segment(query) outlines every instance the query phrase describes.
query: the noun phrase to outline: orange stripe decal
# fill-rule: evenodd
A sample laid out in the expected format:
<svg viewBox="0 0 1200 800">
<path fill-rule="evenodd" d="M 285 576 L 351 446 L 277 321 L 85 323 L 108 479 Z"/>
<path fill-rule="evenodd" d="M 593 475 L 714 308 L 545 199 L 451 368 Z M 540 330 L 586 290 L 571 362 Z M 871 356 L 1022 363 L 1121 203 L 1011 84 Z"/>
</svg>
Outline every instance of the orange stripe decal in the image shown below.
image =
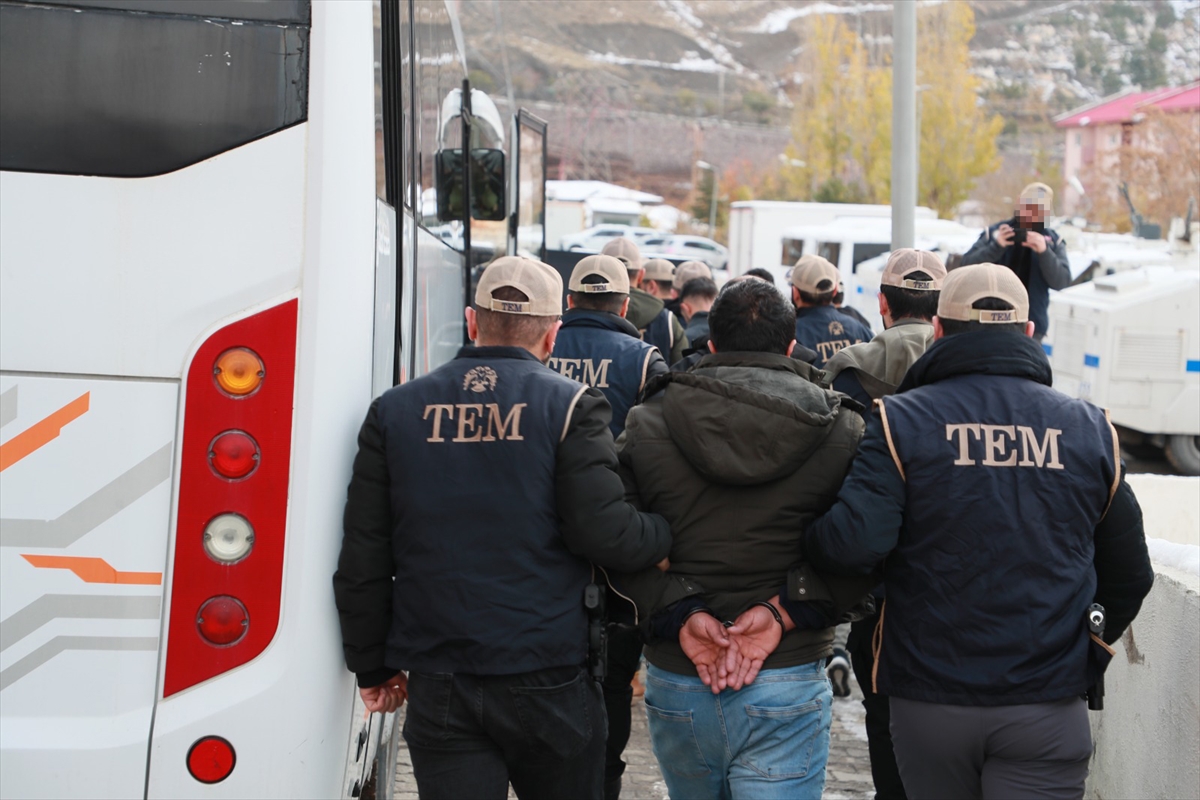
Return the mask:
<svg viewBox="0 0 1200 800">
<path fill-rule="evenodd" d="M 90 399 L 89 391 L 0 446 L 0 471 L 4 470 L 52 441 L 60 435 L 62 428 L 88 411 Z"/>
<path fill-rule="evenodd" d="M 162 573 L 150 572 L 124 572 L 118 571 L 101 558 L 22 554 L 22 558 L 36 568 L 43 569 L 66 569 L 71 571 L 84 581 L 90 583 L 138 585 L 160 585 L 162 581 Z"/>
</svg>

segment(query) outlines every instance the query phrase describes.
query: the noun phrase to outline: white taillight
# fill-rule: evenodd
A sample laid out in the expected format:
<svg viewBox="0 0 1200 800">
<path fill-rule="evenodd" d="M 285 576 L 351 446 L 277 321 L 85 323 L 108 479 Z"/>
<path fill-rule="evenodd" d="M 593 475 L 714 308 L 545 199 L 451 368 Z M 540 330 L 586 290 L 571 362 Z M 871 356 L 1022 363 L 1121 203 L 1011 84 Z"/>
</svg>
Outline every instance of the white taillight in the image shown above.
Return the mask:
<svg viewBox="0 0 1200 800">
<path fill-rule="evenodd" d="M 215 560 L 222 563 L 231 563 L 239 561 L 248 555 L 254 544 L 254 530 L 246 519 L 237 514 L 227 513 L 214 518 L 206 527 L 203 536 L 205 551 Z"/>
</svg>

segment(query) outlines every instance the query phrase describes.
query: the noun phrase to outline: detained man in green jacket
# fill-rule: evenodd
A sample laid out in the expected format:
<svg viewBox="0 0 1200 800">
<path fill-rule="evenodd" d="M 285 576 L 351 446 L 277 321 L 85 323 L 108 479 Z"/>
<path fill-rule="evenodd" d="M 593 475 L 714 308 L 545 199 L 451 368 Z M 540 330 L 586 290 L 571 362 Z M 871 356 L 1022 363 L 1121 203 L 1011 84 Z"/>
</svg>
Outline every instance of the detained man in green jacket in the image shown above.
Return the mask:
<svg viewBox="0 0 1200 800">
<path fill-rule="evenodd" d="M 621 237 L 606 243 L 601 254 L 616 257 L 626 265 L 631 285 L 629 308 L 626 317 L 638 330 L 642 340 L 657 347 L 669 365 L 681 360 L 690 343 L 680 322 L 666 307 L 663 300 L 641 289 L 645 274 L 643 260 L 638 247 L 632 240 Z"/>
<path fill-rule="evenodd" d="M 838 395 L 815 384 L 820 372 L 789 356 L 795 344 L 794 310 L 776 288 L 757 279 L 731 283 L 718 296 L 710 312 L 711 352 L 687 372 L 672 372 L 648 384 L 646 403 L 631 410 L 618 451 L 628 501 L 666 517 L 673 530 L 670 574 L 633 576 L 617 590 L 634 598 L 652 637 L 644 652 L 650 664 L 645 698 L 652 743 L 671 797 L 702 798 L 819 798 L 823 789 L 831 718 L 831 692 L 823 670 L 834 632 L 829 620 L 868 594 L 873 578 L 827 578 L 799 569 L 797 573 L 825 603 L 790 602 L 786 597 L 789 568 L 802 568 L 795 554 L 805 526 L 833 503 L 862 433 L 863 421 Z M 725 666 L 731 646 L 747 669 L 728 674 Z M 794 596 L 806 597 L 807 587 L 792 587 Z M 737 620 L 727 638 L 722 622 Z"/>
</svg>

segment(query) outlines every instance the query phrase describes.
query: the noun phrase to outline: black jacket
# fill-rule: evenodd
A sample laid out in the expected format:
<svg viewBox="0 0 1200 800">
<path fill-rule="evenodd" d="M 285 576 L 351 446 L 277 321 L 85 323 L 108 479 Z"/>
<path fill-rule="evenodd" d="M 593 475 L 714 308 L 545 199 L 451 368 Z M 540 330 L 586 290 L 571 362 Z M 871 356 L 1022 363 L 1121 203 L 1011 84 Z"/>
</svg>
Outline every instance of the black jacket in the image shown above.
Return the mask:
<svg viewBox="0 0 1200 800">
<path fill-rule="evenodd" d="M 930 702 L 970 705 L 999 705 L 1050 700 L 1075 695 L 1087 687 L 1087 633 L 1082 611 L 1093 601 L 1105 606 L 1109 617 L 1104 640 L 1115 641 L 1135 616 L 1153 581 L 1137 500 L 1117 472 L 1113 434 L 1099 411 L 1049 389 L 1050 366 L 1035 340 L 1000 331 L 962 334 L 938 340 L 910 370 L 894 397 L 887 397 L 872 415 L 852 468 L 832 509 L 805 531 L 804 553 L 821 570 L 860 575 L 883 561 L 888 596 L 879 661 L 879 690 L 889 695 Z M 976 419 L 981 423 L 1004 422 L 991 417 L 1015 407 L 1029 416 L 1062 420 L 1061 442 L 1037 455 L 1037 461 L 1061 459 L 1065 466 L 1041 470 L 1017 462 L 1018 442 L 993 423 L 983 430 L 987 440 L 927 435 L 907 438 L 897 429 L 911 423 L 914 405 L 939 426 Z M 971 397 L 966 419 L 959 419 L 965 397 Z M 1093 528 L 1079 528 L 1087 515 L 1096 521 Z M 1042 561 L 1030 561 L 1030 553 L 1042 553 Z M 1009 422 L 1022 422 L 1019 412 Z"/>
<path fill-rule="evenodd" d="M 1037 254 L 1022 245 L 1000 246 L 995 240 L 995 233 L 1003 223 L 1015 228 L 1018 222 L 1013 218 L 995 224 L 984 231 L 979 238 L 963 256 L 962 265 L 985 263 L 1002 264 L 1011 268 L 1021 277 L 1029 296 L 1029 313 L 1039 336 L 1044 336 L 1048 328 L 1049 289 L 1061 290 L 1071 284 L 1071 277 L 1065 244 L 1055 231 L 1047 228 L 1043 232 L 1049 243 L 1044 253 Z"/>
<path fill-rule="evenodd" d="M 670 548 L 670 530 L 662 517 L 637 512 L 624 501 L 624 490 L 617 472 L 616 453 L 609 428 L 610 406 L 598 390 L 581 386 L 554 451 L 553 480 L 558 527 L 565 549 L 580 559 L 618 569 L 639 569 L 665 558 Z M 357 674 L 361 686 L 378 685 L 407 664 L 388 663 L 385 647 L 393 620 L 393 580 L 401 566 L 394 561 L 395 513 L 392 507 L 388 444 L 382 434 L 378 399 L 371 405 L 358 437 L 359 449 L 354 463 L 344 515 L 344 539 L 333 584 L 340 618 L 346 664 Z M 503 379 L 503 359 L 529 360 L 534 357 L 520 347 L 463 348 L 458 358 L 490 358 Z M 439 506 L 434 497 L 428 509 L 448 522 L 439 528 L 451 536 L 457 525 L 472 530 L 488 523 L 475 516 L 461 520 L 462 509 Z M 504 503 L 522 500 L 496 500 L 496 514 L 502 513 Z M 413 414 L 414 424 L 422 423 L 420 409 Z M 441 474 L 436 480 L 454 480 L 455 476 Z M 489 598 L 479 595 L 477 602 L 485 605 Z"/>
</svg>

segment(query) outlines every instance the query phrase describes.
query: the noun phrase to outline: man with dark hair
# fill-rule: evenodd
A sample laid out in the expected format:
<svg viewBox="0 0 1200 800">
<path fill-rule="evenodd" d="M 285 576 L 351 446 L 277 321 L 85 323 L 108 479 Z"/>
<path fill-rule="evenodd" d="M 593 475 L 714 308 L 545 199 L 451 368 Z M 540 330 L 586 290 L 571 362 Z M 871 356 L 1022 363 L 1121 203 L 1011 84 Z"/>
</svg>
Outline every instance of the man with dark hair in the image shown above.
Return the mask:
<svg viewBox="0 0 1200 800">
<path fill-rule="evenodd" d="M 1049 322 L 1048 313 L 1049 289 L 1063 289 L 1071 284 L 1071 276 L 1065 243 L 1055 231 L 1045 227 L 1045 218 L 1053 209 L 1053 190 L 1044 183 L 1031 183 L 1022 190 L 1017 211 L 1012 218 L 989 227 L 962 257 L 961 264 L 998 263 L 1008 267 L 1018 276 L 1028 292 L 1030 305 L 1030 317 L 1035 324 L 1035 338 L 1040 341 L 1046 334 Z"/>
<path fill-rule="evenodd" d="M 717 285 L 709 278 L 695 278 L 685 284 L 679 295 L 681 312 L 687 324 L 686 333 L 693 346 L 699 346 L 700 339 L 709 340 L 709 312 L 717 296 Z"/>
<path fill-rule="evenodd" d="M 896 759 L 905 789 L 915 797 L 1082 797 L 1092 745 L 1084 695 L 1096 682 L 1113 651 L 1110 647 L 1134 618 L 1153 581 L 1137 499 L 1123 479 L 1118 438 L 1104 410 L 1054 391 L 1049 362 L 1033 335 L 1027 290 L 1008 266 L 981 264 L 954 269 L 944 280 L 933 325 L 935 342 L 907 373 L 896 393 L 878 400 L 850 472 L 833 507 L 804 531 L 801 554 L 819 568 L 848 575 L 867 573 L 885 560 L 886 600 L 876 635 L 874 680 L 879 691 L 889 696 Z M 1089 631 L 1090 605 L 1102 605 L 1106 622 L 1098 633 Z"/>
<path fill-rule="evenodd" d="M 743 273 L 745 276 L 756 277 L 774 285 L 775 283 L 775 278 L 770 271 L 763 268 L 753 268 Z"/>
<path fill-rule="evenodd" d="M 594 255 L 583 258 L 573 269 L 570 279 L 566 313 L 548 365 L 565 376 L 599 389 L 605 396 L 612 408 L 611 430 L 615 439 L 624 429 L 626 415 L 636 402 L 648 380 L 670 370 L 658 349 L 641 340 L 636 329 L 625 318 L 629 305 L 629 283 L 625 266 L 613 256 Z"/>
<path fill-rule="evenodd" d="M 853 344 L 870 341 L 872 337 L 870 328 L 838 312 L 832 304 L 840 279 L 837 268 L 821 256 L 807 255 L 799 259 L 791 272 L 792 301 L 796 309 L 795 339 L 801 344 L 817 352 L 818 357 L 814 364 L 820 369 L 837 352 Z"/>
<path fill-rule="evenodd" d="M 617 258 L 597 254 L 578 261 L 568 281 L 567 309 L 548 366 L 566 376 L 601 390 L 614 410 L 609 427 L 615 439 L 623 432 L 628 411 L 636 404 L 647 381 L 669 370 L 659 350 L 639 338 L 637 330 L 624 318 L 629 305 L 629 281 L 626 268 Z M 632 681 L 640 666 L 642 640 L 628 605 L 614 602 L 609 606 L 607 660 L 607 672 L 602 684 L 608 723 L 608 734 L 605 755 L 605 797 L 614 800 L 619 796 L 625 762 L 621 759 L 631 731 Z"/>
<path fill-rule="evenodd" d="M 663 301 L 641 289 L 645 274 L 639 249 L 632 240 L 620 236 L 607 243 L 602 250 L 602 254 L 613 256 L 625 264 L 630 283 L 630 303 L 626 319 L 637 329 L 643 340 L 658 348 L 668 363 L 674 363 L 680 359 L 689 345 L 680 321 L 669 311 L 665 309 Z"/>
<path fill-rule="evenodd" d="M 934 253 L 912 249 L 898 249 L 891 254 L 881 276 L 879 308 L 886 329 L 869 342 L 853 345 L 838 352 L 825 366 L 826 379 L 834 388 L 861 402 L 864 415 L 869 414 L 874 400 L 893 393 L 911 366 L 928 348 L 934 337 L 933 320 L 946 271 Z M 889 727 L 890 714 L 888 697 L 873 690 L 871 678 L 874 665 L 872 637 L 878 621 L 883 592 L 880 586 L 875 592 L 877 612 L 853 623 L 845 640 L 855 676 L 863 694 L 872 776 L 878 800 L 904 800 L 906 794 L 896 764 Z M 836 695 L 849 696 L 848 664 L 835 645 L 835 654 L 827 667 Z"/>
<path fill-rule="evenodd" d="M 468 332 L 476 344 L 430 374 L 387 391 L 372 403 L 362 427 L 344 517 L 344 536 L 334 584 L 347 666 L 355 673 L 368 711 L 391 711 L 410 700 L 404 729 L 420 794 L 430 797 L 505 797 L 509 782 L 521 798 L 600 797 L 603 786 L 605 727 L 600 687 L 587 675 L 588 620 L 583 597 L 596 565 L 635 571 L 661 561 L 669 551 L 670 531 L 662 518 L 639 512 L 624 501 L 604 394 L 563 377 L 545 367 L 560 326 L 562 280 L 551 266 L 527 258 L 501 257 L 485 268 L 466 316 Z"/>
<path fill-rule="evenodd" d="M 754 604 L 784 584 L 806 522 L 832 503 L 862 430 L 861 416 L 840 404 L 841 396 L 816 386 L 817 370 L 793 357 L 795 321 L 789 302 L 771 285 L 754 277 L 731 282 L 718 295 L 709 315 L 711 352 L 687 372 L 671 372 L 646 389 L 652 395 L 630 413 L 618 451 L 628 495 L 669 520 L 674 538 L 671 572 L 618 588 L 636 599 L 643 622 L 653 637 L 645 649 L 650 671 L 645 698 L 651 737 L 671 798 L 761 797 L 819 798 L 823 789 L 831 719 L 830 689 L 822 668 L 833 635 L 823 613 L 797 613 L 805 629 L 782 635 L 782 620 L 791 613 L 779 598 Z M 739 671 L 742 680 L 725 681 L 716 674 L 732 638 L 749 629 L 756 636 L 742 652 L 762 670 L 759 680 Z M 847 607 L 866 595 L 872 579 L 830 579 L 828 589 Z M 767 660 L 755 659 L 755 642 L 763 637 L 760 615 L 773 629 L 777 647 Z M 727 636 L 721 620 L 738 620 Z"/>
<path fill-rule="evenodd" d="M 686 329 L 687 321 L 680 308 L 681 299 L 679 295 L 686 283 L 696 278 L 712 279 L 712 272 L 710 267 L 702 261 L 691 260 L 680 263 L 675 269 L 672 284 L 674 291 L 674 299 L 666 301 L 665 306 L 670 311 L 681 321 Z M 692 350 L 698 349 L 696 344 L 693 340 L 690 344 Z"/>
</svg>

